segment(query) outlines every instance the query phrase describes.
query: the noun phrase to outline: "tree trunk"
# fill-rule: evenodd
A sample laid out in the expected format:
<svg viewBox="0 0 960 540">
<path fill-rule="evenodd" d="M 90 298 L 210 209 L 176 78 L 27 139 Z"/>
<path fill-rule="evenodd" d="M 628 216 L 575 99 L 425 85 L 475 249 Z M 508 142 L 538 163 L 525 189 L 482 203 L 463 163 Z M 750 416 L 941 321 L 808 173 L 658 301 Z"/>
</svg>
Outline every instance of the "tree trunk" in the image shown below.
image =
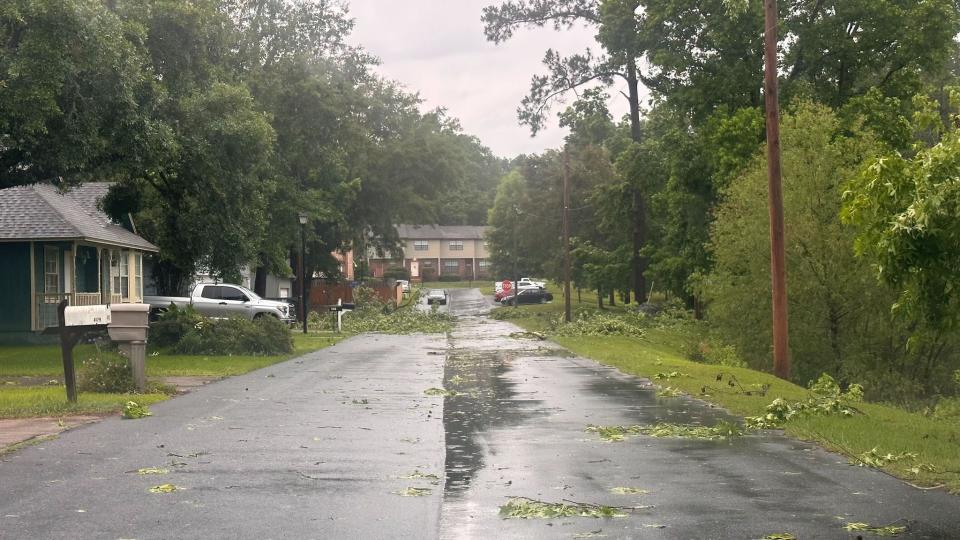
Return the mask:
<svg viewBox="0 0 960 540">
<path fill-rule="evenodd" d="M 268 273 L 266 268 L 262 266 L 258 266 L 256 269 L 254 283 L 254 292 L 261 297 L 266 297 L 266 286 Z"/>
<path fill-rule="evenodd" d="M 615 289 L 611 289 L 609 293 L 609 305 L 611 306 L 615 306 L 616 304 L 615 295 L 616 297 L 616 291 Z"/>
<path fill-rule="evenodd" d="M 632 254 L 631 258 L 632 278 L 632 285 L 635 297 L 638 303 L 646 303 L 645 262 L 640 253 L 646 241 L 646 207 L 639 186 L 633 185 L 632 190 Z M 635 59 L 631 57 L 627 63 L 631 132 L 631 137 L 634 142 L 641 142 L 639 91 L 639 83 Z"/>
<path fill-rule="evenodd" d="M 603 295 L 602 290 L 598 287 L 597 292 L 598 308 L 602 310 L 603 309 L 604 309 L 603 299 Z"/>
</svg>

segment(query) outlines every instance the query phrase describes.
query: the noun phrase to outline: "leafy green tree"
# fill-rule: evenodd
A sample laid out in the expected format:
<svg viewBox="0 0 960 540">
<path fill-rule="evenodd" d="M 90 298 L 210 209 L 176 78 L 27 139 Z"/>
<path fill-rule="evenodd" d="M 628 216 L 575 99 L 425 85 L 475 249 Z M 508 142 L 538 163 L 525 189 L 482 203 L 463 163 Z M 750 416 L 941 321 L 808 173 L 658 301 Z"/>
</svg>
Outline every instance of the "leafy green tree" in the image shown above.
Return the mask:
<svg viewBox="0 0 960 540">
<path fill-rule="evenodd" d="M 845 134 L 841 119 L 824 106 L 804 103 L 783 117 L 783 145 L 785 218 L 787 226 L 787 268 L 790 287 L 791 339 L 797 381 L 805 382 L 825 371 L 849 382 L 863 382 L 870 396 L 913 397 L 936 385 L 941 372 L 953 363 L 951 342 L 946 336 L 927 331 L 916 319 L 892 319 L 886 306 L 897 296 L 891 288 L 877 285 L 871 266 L 853 252 L 856 231 L 840 222 L 839 213 L 845 184 L 882 146 L 868 130 Z M 718 210 L 711 237 L 715 268 L 705 280 L 709 319 L 755 368 L 768 368 L 771 343 L 769 319 L 769 252 L 767 242 L 767 220 L 765 162 L 761 154 L 742 175 L 733 180 Z M 913 328 L 923 335 L 908 347 Z"/>
<path fill-rule="evenodd" d="M 10 0 L 0 4 L 0 127 L 0 187 L 54 180 L 68 184 L 104 178 L 136 167 L 137 156 L 153 143 L 150 138 L 165 136 L 162 127 L 152 125 L 141 109 L 151 98 L 150 72 L 145 67 L 146 55 L 140 44 L 144 36 L 143 27 L 126 22 L 105 7 L 101 0 L 62 0 L 58 1 Z"/>
<path fill-rule="evenodd" d="M 518 28 L 551 26 L 558 30 L 572 27 L 578 23 L 598 27 L 598 40 L 605 52 L 597 56 L 590 50 L 564 58 L 551 49 L 546 52 L 543 62 L 549 74 L 534 76 L 528 94 L 521 103 L 517 114 L 521 123 L 529 126 L 534 135 L 541 129 L 552 106 L 561 102 L 566 94 L 591 85 L 611 86 L 618 80 L 627 85 L 626 97 L 630 110 L 630 131 L 632 140 L 640 142 L 640 82 L 650 82 L 640 71 L 638 66 L 644 52 L 643 41 L 639 38 L 637 12 L 642 4 L 639 0 L 511 0 L 496 6 L 487 6 L 482 15 L 488 40 L 498 43 L 510 38 Z M 640 252 L 648 238 L 647 223 L 648 195 L 635 185 L 640 179 L 627 177 L 622 179 L 630 186 L 630 202 L 632 287 L 637 300 L 646 301 L 645 261 Z"/>
<path fill-rule="evenodd" d="M 894 149 L 880 153 L 867 162 L 849 185 L 844 210 L 845 219 L 858 228 L 857 252 L 876 264 L 878 278 L 900 290 L 900 297 L 893 307 L 907 316 L 920 316 L 932 325 L 946 329 L 954 328 L 960 318 L 960 296 L 954 284 L 960 268 L 960 245 L 958 223 L 960 208 L 960 135 L 953 122 L 942 124 L 936 102 L 919 95 L 915 100 L 919 106 L 910 125 L 921 138 L 916 141 L 912 155 L 904 155 Z M 926 143 L 932 139 L 938 141 L 930 146 Z"/>
</svg>

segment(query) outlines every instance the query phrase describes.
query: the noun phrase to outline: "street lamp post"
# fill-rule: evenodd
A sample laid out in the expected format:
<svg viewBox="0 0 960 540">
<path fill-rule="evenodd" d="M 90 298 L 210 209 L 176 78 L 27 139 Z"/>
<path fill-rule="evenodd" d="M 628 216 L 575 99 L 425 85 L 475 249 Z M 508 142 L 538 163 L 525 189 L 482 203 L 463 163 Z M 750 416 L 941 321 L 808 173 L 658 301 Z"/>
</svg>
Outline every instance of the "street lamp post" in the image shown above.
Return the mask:
<svg viewBox="0 0 960 540">
<path fill-rule="evenodd" d="M 307 334 L 308 330 L 307 321 L 307 309 L 308 293 L 305 276 L 305 231 L 308 220 L 307 216 L 301 213 L 298 217 L 301 228 L 300 227 L 301 244 L 298 273 L 299 273 L 300 287 L 301 291 L 300 312 L 302 323 L 303 333 Z"/>
</svg>

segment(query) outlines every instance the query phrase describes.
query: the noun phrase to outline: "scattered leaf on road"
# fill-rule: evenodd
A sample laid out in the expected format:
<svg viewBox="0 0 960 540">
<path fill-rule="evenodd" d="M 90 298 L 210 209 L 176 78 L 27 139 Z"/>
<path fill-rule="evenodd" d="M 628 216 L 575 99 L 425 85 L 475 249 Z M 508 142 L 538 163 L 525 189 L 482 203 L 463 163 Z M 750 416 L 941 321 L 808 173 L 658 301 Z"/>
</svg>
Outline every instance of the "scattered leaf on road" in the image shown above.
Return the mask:
<svg viewBox="0 0 960 540">
<path fill-rule="evenodd" d="M 428 488 L 408 487 L 404 489 L 393 493 L 401 496 L 408 497 L 417 497 L 429 495 L 433 491 Z"/>
<path fill-rule="evenodd" d="M 134 401 L 128 401 L 123 408 L 122 416 L 127 419 L 137 419 L 152 415 L 147 406 L 139 404 Z"/>
<path fill-rule="evenodd" d="M 168 483 L 159 485 L 149 488 L 149 493 L 171 493 L 179 490 L 180 488 L 174 485 Z"/>
</svg>

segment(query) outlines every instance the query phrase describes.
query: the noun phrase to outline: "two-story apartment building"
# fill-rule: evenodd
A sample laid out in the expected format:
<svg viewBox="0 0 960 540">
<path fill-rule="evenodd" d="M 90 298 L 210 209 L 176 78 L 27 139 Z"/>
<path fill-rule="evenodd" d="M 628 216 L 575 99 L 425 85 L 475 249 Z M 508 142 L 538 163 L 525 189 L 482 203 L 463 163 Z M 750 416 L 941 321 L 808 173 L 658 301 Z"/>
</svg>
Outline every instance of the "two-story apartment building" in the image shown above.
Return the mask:
<svg viewBox="0 0 960 540">
<path fill-rule="evenodd" d="M 369 261 L 371 273 L 375 277 L 382 277 L 387 269 L 402 266 L 410 273 L 411 278 L 426 281 L 435 280 L 442 276 L 455 275 L 464 280 L 484 279 L 490 277 L 490 268 L 489 255 L 485 238 L 487 227 L 481 226 L 460 226 L 408 225 L 402 224 L 396 226 L 400 241 L 400 252 L 382 257 L 371 254 Z"/>
</svg>

